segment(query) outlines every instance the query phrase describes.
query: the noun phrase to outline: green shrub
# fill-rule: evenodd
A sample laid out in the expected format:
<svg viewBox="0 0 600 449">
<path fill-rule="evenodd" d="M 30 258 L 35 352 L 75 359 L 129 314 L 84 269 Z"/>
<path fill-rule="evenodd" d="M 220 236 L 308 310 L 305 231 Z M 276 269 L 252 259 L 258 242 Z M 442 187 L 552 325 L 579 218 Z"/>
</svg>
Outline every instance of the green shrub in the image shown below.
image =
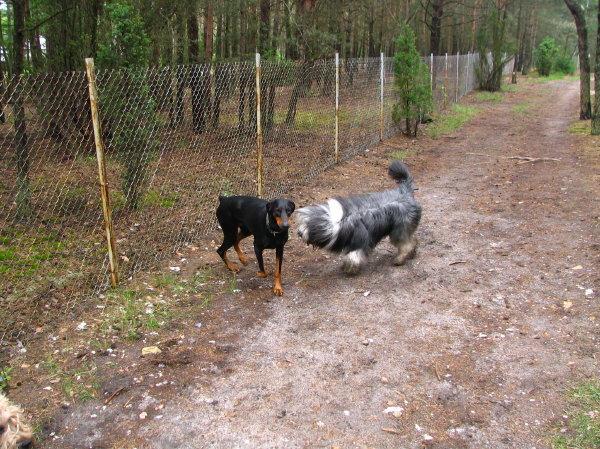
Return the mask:
<svg viewBox="0 0 600 449">
<path fill-rule="evenodd" d="M 540 76 L 548 76 L 551 74 L 555 60 L 558 54 L 558 48 L 553 38 L 549 37 L 545 37 L 541 42 L 535 52 L 535 62 L 536 68 Z"/>
<path fill-rule="evenodd" d="M 432 94 L 430 84 L 428 66 L 424 64 L 416 47 L 414 32 L 405 25 L 396 41 L 397 51 L 394 58 L 395 87 L 398 97 L 398 101 L 393 108 L 392 117 L 396 123 L 405 122 L 405 134 L 416 136 L 419 122 L 423 116 L 432 112 L 433 108 Z"/>
<path fill-rule="evenodd" d="M 574 61 L 572 57 L 567 55 L 563 54 L 561 55 L 557 55 L 554 62 L 553 69 L 555 71 L 567 75 L 573 75 L 576 70 L 576 66 Z"/>
</svg>

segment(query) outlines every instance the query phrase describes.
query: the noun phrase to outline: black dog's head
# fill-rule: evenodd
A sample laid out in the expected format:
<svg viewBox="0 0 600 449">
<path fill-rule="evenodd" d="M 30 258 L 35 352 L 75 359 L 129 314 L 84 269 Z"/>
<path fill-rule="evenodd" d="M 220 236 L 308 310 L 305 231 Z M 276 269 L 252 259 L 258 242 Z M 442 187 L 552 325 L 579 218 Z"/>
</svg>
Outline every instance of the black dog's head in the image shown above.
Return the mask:
<svg viewBox="0 0 600 449">
<path fill-rule="evenodd" d="M 276 199 L 266 204 L 267 212 L 270 218 L 270 221 L 276 224 L 280 231 L 287 231 L 289 228 L 289 224 L 288 220 L 289 216 L 291 216 L 295 209 L 295 204 L 291 200 L 283 199 Z"/>
</svg>

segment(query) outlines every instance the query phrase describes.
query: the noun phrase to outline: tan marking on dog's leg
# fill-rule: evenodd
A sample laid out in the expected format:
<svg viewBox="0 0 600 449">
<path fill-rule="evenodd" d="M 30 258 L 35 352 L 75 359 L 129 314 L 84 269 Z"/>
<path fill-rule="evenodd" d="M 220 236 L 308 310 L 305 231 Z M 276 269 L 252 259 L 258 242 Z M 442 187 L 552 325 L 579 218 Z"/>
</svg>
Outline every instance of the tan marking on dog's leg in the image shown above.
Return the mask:
<svg viewBox="0 0 600 449">
<path fill-rule="evenodd" d="M 269 275 L 264 271 L 258 271 L 257 274 L 258 277 L 263 278 L 265 278 Z"/>
<path fill-rule="evenodd" d="M 243 265 L 247 265 L 248 263 L 248 259 L 243 252 L 239 245 L 239 244 L 244 237 L 242 237 L 241 233 L 238 233 L 236 241 L 234 244 L 234 248 L 237 254 L 240 261 Z"/>
<path fill-rule="evenodd" d="M 398 249 L 398 253 L 393 264 L 398 265 L 403 265 L 406 261 L 408 259 L 414 256 L 418 242 L 417 239 L 414 235 L 411 235 L 407 241 L 400 242 L 396 245 Z"/>
<path fill-rule="evenodd" d="M 224 254 L 222 258 L 228 269 L 236 273 L 240 271 L 240 267 L 236 264 L 228 260 L 227 255 L 228 254 Z"/>
<path fill-rule="evenodd" d="M 281 283 L 281 266 L 282 262 L 278 256 L 276 256 L 276 264 L 274 277 L 275 283 L 274 281 L 273 293 L 277 296 L 282 296 L 283 294 L 283 289 Z"/>
</svg>

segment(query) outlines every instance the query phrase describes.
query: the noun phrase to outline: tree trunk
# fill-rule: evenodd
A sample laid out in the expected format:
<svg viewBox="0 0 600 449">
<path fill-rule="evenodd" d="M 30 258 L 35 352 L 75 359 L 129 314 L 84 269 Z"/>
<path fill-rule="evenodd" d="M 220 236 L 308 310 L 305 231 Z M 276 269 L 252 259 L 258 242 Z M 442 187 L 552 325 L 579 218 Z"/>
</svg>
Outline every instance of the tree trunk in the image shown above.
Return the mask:
<svg viewBox="0 0 600 449">
<path fill-rule="evenodd" d="M 368 25 L 368 46 L 367 53 L 369 57 L 375 57 L 374 36 L 374 15 L 373 6 L 371 5 L 369 18 Z"/>
<path fill-rule="evenodd" d="M 171 99 L 172 103 L 170 117 L 170 127 L 175 128 L 181 125 L 184 119 L 184 101 L 185 79 L 185 68 L 183 65 L 184 37 L 184 19 L 179 14 L 174 18 L 173 29 L 173 63 L 174 65 L 172 85 L 172 94 Z"/>
<path fill-rule="evenodd" d="M 204 122 L 202 114 L 202 87 L 203 69 L 201 65 L 198 19 L 197 12 L 193 6 L 188 19 L 188 24 L 187 28 L 190 66 L 189 81 L 191 93 L 191 101 L 192 127 L 196 133 L 201 133 L 204 128 Z"/>
<path fill-rule="evenodd" d="M 7 55 L 5 52 L 4 41 L 3 37 L 2 16 L 2 12 L 0 9 L 0 123 L 4 124 L 6 121 L 4 110 L 4 103 L 3 103 L 5 87 L 5 81 L 4 77 L 5 73 L 4 61 L 6 60 Z"/>
<path fill-rule="evenodd" d="M 286 125 L 291 126 L 294 124 L 297 108 L 298 100 L 303 97 L 307 89 L 307 86 L 310 82 L 309 74 L 310 70 L 310 62 L 304 61 L 298 69 L 296 73 L 296 83 L 292 92 L 285 121 Z"/>
<path fill-rule="evenodd" d="M 594 85 L 595 95 L 591 129 L 591 135 L 600 135 L 600 0 L 598 2 L 597 24 L 596 49 L 595 61 L 594 78 Z"/>
<path fill-rule="evenodd" d="M 431 29 L 430 40 L 430 53 L 433 53 L 435 55 L 439 55 L 440 53 L 442 30 L 441 26 L 442 24 L 442 19 L 444 12 L 444 4 L 445 0 L 434 0 L 432 7 Z"/>
<path fill-rule="evenodd" d="M 511 82 L 513 84 L 517 84 L 517 73 L 519 62 L 520 51 L 521 41 L 522 15 L 522 0 L 519 3 L 519 10 L 517 23 L 516 36 L 516 42 L 517 44 L 515 50 L 513 66 Z"/>
<path fill-rule="evenodd" d="M 580 68 L 580 119 L 585 120 L 591 118 L 590 80 L 590 65 L 588 49 L 588 34 L 584 11 L 580 5 L 574 0 L 564 0 L 574 19 L 577 30 L 578 38 L 578 45 Z"/>
<path fill-rule="evenodd" d="M 22 220 L 26 220 L 31 214 L 31 206 L 30 197 L 31 197 L 29 176 L 30 166 L 30 155 L 29 151 L 25 118 L 25 113 L 22 95 L 22 81 L 21 76 L 23 71 L 25 38 L 25 7 L 24 0 L 13 0 L 14 27 L 13 34 L 13 44 L 14 48 L 13 53 L 14 88 L 12 98 L 13 106 L 15 137 L 15 156 L 17 172 L 17 191 L 16 195 L 17 217 Z"/>
<path fill-rule="evenodd" d="M 213 29 L 214 25 L 213 6 L 212 1 L 208 0 L 206 4 L 204 14 L 204 56 L 205 64 L 201 70 L 200 77 L 201 88 L 198 95 L 199 107 L 199 125 L 195 130 L 200 133 L 204 131 L 206 121 L 209 117 L 211 109 L 211 68 L 213 52 Z"/>
</svg>

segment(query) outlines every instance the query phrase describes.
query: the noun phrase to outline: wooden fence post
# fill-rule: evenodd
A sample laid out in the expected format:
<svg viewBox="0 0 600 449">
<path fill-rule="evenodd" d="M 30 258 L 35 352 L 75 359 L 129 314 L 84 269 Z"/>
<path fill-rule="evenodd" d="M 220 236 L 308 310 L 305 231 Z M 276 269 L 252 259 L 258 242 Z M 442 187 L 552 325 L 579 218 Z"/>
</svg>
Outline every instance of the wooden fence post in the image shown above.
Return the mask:
<svg viewBox="0 0 600 449">
<path fill-rule="evenodd" d="M 89 92 L 91 110 L 98 167 L 101 197 L 108 251 L 111 282 L 112 287 L 116 287 L 119 281 L 118 264 L 111 212 L 109 192 L 106 171 L 106 164 L 101 131 L 101 125 L 99 116 L 98 101 L 94 63 L 93 58 L 86 58 L 85 61 Z"/>
<path fill-rule="evenodd" d="M 334 155 L 335 163 L 339 163 L 339 53 L 335 52 L 335 81 L 336 85 L 335 90 L 335 140 Z"/>
<path fill-rule="evenodd" d="M 263 139 L 261 117 L 261 60 L 260 53 L 256 53 L 256 106 L 257 140 L 257 196 L 262 198 L 264 189 L 263 182 L 264 169 L 263 150 Z"/>
<path fill-rule="evenodd" d="M 384 135 L 384 54 L 382 51 L 380 54 L 380 141 L 383 141 Z"/>
</svg>

